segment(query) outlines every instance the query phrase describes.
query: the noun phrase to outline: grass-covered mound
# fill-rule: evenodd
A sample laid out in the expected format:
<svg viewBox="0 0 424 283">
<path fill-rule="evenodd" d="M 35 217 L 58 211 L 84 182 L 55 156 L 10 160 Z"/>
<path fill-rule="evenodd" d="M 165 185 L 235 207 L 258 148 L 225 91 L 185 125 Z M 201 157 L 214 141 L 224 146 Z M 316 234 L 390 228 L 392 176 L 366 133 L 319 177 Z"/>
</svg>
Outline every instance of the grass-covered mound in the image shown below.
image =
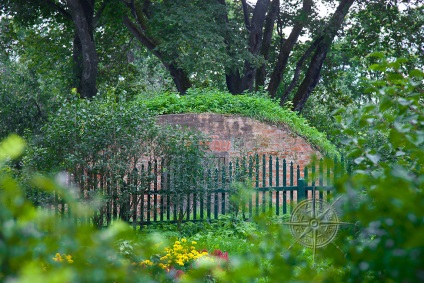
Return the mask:
<svg viewBox="0 0 424 283">
<path fill-rule="evenodd" d="M 159 115 L 166 114 L 193 113 L 207 113 L 232 114 L 252 118 L 257 120 L 275 125 L 284 124 L 288 126 L 291 131 L 303 137 L 324 154 L 332 156 L 338 156 L 339 154 L 335 146 L 329 142 L 324 134 L 308 124 L 307 120 L 291 110 L 281 107 L 277 102 L 263 96 L 241 95 L 231 95 L 230 93 L 213 90 L 204 90 L 190 89 L 184 97 L 174 93 L 169 93 L 157 96 L 151 99 L 139 101 L 141 103 L 155 114 Z"/>
</svg>

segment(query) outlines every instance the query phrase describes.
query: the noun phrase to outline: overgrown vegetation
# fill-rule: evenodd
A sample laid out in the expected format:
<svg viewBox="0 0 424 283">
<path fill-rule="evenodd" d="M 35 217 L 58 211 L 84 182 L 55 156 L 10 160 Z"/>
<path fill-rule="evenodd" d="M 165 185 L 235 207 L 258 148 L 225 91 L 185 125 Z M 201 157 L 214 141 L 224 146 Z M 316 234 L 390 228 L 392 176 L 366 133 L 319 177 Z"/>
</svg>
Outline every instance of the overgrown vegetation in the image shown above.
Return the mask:
<svg viewBox="0 0 424 283">
<path fill-rule="evenodd" d="M 149 261 L 163 254 L 164 248 L 173 244 L 173 253 L 169 250 L 170 255 L 181 256 L 187 255 L 174 240 L 183 241 L 181 234 L 175 231 L 177 238 L 172 238 L 156 233 L 135 235 L 129 225 L 118 221 L 106 229 L 96 231 L 90 224 L 76 223 L 73 219 L 58 221 L 55 215 L 49 214 L 45 210 L 36 208 L 26 197 L 19 183 L 8 173 L 9 161 L 20 156 L 24 148 L 24 142 L 14 135 L 0 144 L 0 201 L 1 219 L 0 240 L 2 252 L 0 259 L 0 279 L 5 282 L 13 280 L 19 282 L 78 282 L 175 282 L 176 273 L 174 269 L 151 265 Z M 288 232 L 281 225 L 263 218 L 258 220 L 259 225 L 234 219 L 221 221 L 208 227 L 201 226 L 185 240 L 197 248 L 203 247 L 214 250 L 232 243 L 237 244 L 232 250 L 228 249 L 225 253 L 207 252 L 214 256 L 218 256 L 218 260 L 208 261 L 195 261 L 186 267 L 183 260 L 185 274 L 178 279 L 182 282 L 202 282 L 209 280 L 216 282 L 251 282 L 255 278 L 261 282 L 281 280 L 281 271 L 289 279 L 309 276 L 317 276 L 327 269 L 307 270 L 295 268 L 299 266 L 311 266 L 310 255 L 297 246 L 287 251 Z M 91 208 L 76 202 L 73 198 L 71 190 L 48 178 L 31 174 L 28 177 L 39 190 L 49 193 L 54 191 L 67 201 L 73 216 L 83 216 L 92 213 Z M 214 244 L 208 241 L 210 232 L 216 233 Z M 179 264 L 180 258 L 174 258 L 166 264 Z M 187 232 L 197 225 L 188 223 Z M 236 226 L 240 233 L 229 234 Z M 195 255 L 205 251 L 197 250 L 189 253 Z M 227 262 L 224 266 L 219 258 L 227 258 Z M 167 230 L 164 226 L 159 231 Z M 240 239 L 245 243 L 240 246 Z"/>
<path fill-rule="evenodd" d="M 178 174 L 181 179 L 175 180 L 172 189 L 176 191 L 170 196 L 173 204 L 182 202 L 186 191 L 198 186 L 195 182 L 195 178 L 203 168 L 202 163 L 208 154 L 206 147 L 207 138 L 200 133 L 177 127 L 165 127 L 157 125 L 148 110 L 133 103 L 118 99 L 112 91 L 106 98 L 99 97 L 92 100 L 75 99 L 68 101 L 64 101 L 56 114 L 42 127 L 40 135 L 34 136 L 28 155 L 23 159 L 21 174 L 24 179 L 29 170 L 55 174 L 60 172 L 68 176 L 68 181 L 79 188 L 78 195 L 82 201 L 96 203 L 101 198 L 101 206 L 92 220 L 96 226 L 101 227 L 110 223 L 105 213 L 111 213 L 111 208 L 105 205 L 113 201 L 114 210 L 122 220 L 129 221 L 132 216 L 135 225 L 134 209 L 140 200 L 131 196 L 139 192 L 152 189 L 152 178 L 153 170 L 170 174 Z M 46 206 L 54 200 L 43 194 L 35 193 L 29 185 L 28 191 L 34 203 Z"/>
<path fill-rule="evenodd" d="M 378 103 L 369 103 L 361 107 L 339 112 L 338 118 L 341 128 L 341 132 L 348 137 L 344 140 L 349 157 L 355 162 L 356 168 L 351 177 L 339 180 L 338 187 L 341 193 L 357 201 L 346 203 L 346 220 L 361 223 L 359 236 L 343 243 L 342 249 L 346 252 L 347 257 L 335 256 L 334 264 L 341 267 L 346 265 L 350 267 L 345 276 L 345 280 L 374 282 L 419 282 L 424 280 L 424 248 L 422 239 L 424 238 L 424 168 L 424 116 L 423 85 L 424 73 L 417 69 L 409 71 L 403 67 L 405 59 L 389 60 L 381 52 L 373 55 L 379 61 L 369 69 L 382 79 L 370 80 L 368 90 L 377 99 Z M 387 134 L 387 141 L 371 149 L 367 143 L 367 136 L 372 136 L 379 132 Z M 358 122 L 367 135 L 361 136 L 352 129 L 351 124 Z"/>
<path fill-rule="evenodd" d="M 286 125 L 295 133 L 307 139 L 310 143 L 319 148 L 319 150 L 328 155 L 339 155 L 337 149 L 329 142 L 324 134 L 308 124 L 307 120 L 287 108 L 282 108 L 277 102 L 266 97 L 266 95 L 259 93 L 257 95 L 247 94 L 234 96 L 227 92 L 223 92 L 215 90 L 199 89 L 189 89 L 184 97 L 174 93 L 170 93 L 158 96 L 148 100 L 139 100 L 139 104 L 155 113 L 159 115 L 166 114 L 191 113 L 209 113 L 230 114 L 239 115 L 278 125 Z"/>
</svg>

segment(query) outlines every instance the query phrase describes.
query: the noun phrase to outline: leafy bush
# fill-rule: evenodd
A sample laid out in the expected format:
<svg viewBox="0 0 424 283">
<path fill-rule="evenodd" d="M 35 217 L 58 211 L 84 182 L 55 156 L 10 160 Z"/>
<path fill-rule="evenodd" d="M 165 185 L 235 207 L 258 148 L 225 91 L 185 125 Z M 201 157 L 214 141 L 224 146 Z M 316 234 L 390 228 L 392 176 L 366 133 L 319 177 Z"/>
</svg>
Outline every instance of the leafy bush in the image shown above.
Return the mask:
<svg viewBox="0 0 424 283">
<path fill-rule="evenodd" d="M 369 67 L 383 79 L 369 82 L 369 90 L 377 99 L 377 103 L 365 105 L 361 108 L 341 113 L 339 119 L 342 133 L 350 137 L 343 142 L 347 145 L 348 156 L 357 165 L 352 177 L 339 181 L 338 189 L 356 201 L 347 203 L 345 208 L 347 220 L 353 222 L 359 221 L 361 229 L 358 236 L 344 243 L 342 248 L 347 254 L 346 258 L 339 256 L 334 261 L 337 266 L 349 266 L 345 280 L 355 282 L 422 282 L 424 278 L 424 210 L 424 129 L 423 72 L 417 69 L 405 74 L 402 66 L 404 59 L 388 60 L 380 53 L 371 55 L 380 58 L 380 63 Z M 357 135 L 349 125 L 357 121 L 367 129 L 367 135 L 373 135 L 378 132 L 387 132 L 387 142 L 379 144 L 377 148 L 368 148 L 366 138 Z M 383 154 L 392 157 L 382 159 Z"/>
<path fill-rule="evenodd" d="M 177 192 L 183 192 L 192 188 L 195 177 L 202 168 L 201 163 L 207 152 L 205 151 L 206 137 L 199 133 L 176 127 L 163 127 L 156 125 L 154 117 L 150 116 L 146 109 L 136 104 L 122 101 L 118 102 L 113 95 L 106 98 L 96 98 L 92 100 L 84 100 L 78 99 L 63 102 L 62 106 L 42 129 L 41 135 L 33 139 L 33 145 L 26 161 L 26 170 L 34 170 L 51 173 L 65 171 L 71 174 L 70 181 L 75 183 L 80 190 L 80 196 L 84 199 L 90 201 L 95 200 L 100 193 L 105 201 L 113 198 L 119 207 L 120 219 L 129 220 L 131 215 L 130 206 L 135 204 L 131 200 L 131 195 L 138 190 L 149 190 L 152 180 L 152 169 L 148 165 L 148 161 L 160 160 L 166 160 L 166 164 L 157 170 L 167 171 L 167 165 L 179 171 L 181 178 L 175 186 Z M 34 201 L 45 205 L 50 201 L 48 197 L 42 194 L 34 194 Z M 98 226 L 104 226 L 104 212 L 103 210 L 94 220 Z M 114 190 L 104 189 L 109 184 L 113 184 Z M 174 194 L 173 202 L 183 201 Z M 113 195 L 115 190 L 119 193 L 117 197 Z"/>
<path fill-rule="evenodd" d="M 16 136 L 12 136 L 0 143 L 0 282 L 7 282 L 141 282 L 139 278 L 135 277 L 131 262 L 119 253 L 116 243 L 118 239 L 131 241 L 134 237 L 132 230 L 128 225 L 118 222 L 105 230 L 94 230 L 92 226 L 87 224 L 76 224 L 72 218 L 90 214 L 91 209 L 74 201 L 71 188 L 63 187 L 53 180 L 34 174 L 28 177 L 31 183 L 40 190 L 50 192 L 54 190 L 67 201 L 69 209 L 75 212 L 68 221 L 58 219 L 45 210 L 34 207 L 26 197 L 24 191 L 20 185 L 7 170 L 9 161 L 21 155 L 24 149 L 24 141 Z M 143 246 L 134 253 L 141 257 L 145 257 L 154 252 L 151 248 L 156 242 L 145 237 Z M 156 235 L 155 239 L 160 240 Z"/>
<path fill-rule="evenodd" d="M 48 115 L 58 108 L 57 102 L 58 92 L 63 90 L 47 88 L 46 83 L 41 79 L 29 68 L 26 65 L 8 61 L 7 59 L 0 62 L 0 79 L 1 83 L 0 92 L 0 103 L 2 106 L 0 110 L 0 139 L 4 139 L 10 134 L 14 133 L 22 136 L 28 132 L 31 133 L 33 132 L 38 133 L 41 126 L 46 122 Z M 61 85 L 56 80 L 53 85 Z"/>
<path fill-rule="evenodd" d="M 260 121 L 276 124 L 285 124 L 295 133 L 306 138 L 310 142 L 328 155 L 339 155 L 337 149 L 326 139 L 325 134 L 321 133 L 313 127 L 309 126 L 306 120 L 291 110 L 281 107 L 277 102 L 260 95 L 231 95 L 230 93 L 213 90 L 201 89 L 190 89 L 185 96 L 180 96 L 175 93 L 169 93 L 155 97 L 149 100 L 140 100 L 139 103 L 154 113 L 159 115 L 166 114 L 191 113 L 202 113 L 209 112 L 223 114 L 232 114 L 239 115 L 256 119 Z"/>
</svg>

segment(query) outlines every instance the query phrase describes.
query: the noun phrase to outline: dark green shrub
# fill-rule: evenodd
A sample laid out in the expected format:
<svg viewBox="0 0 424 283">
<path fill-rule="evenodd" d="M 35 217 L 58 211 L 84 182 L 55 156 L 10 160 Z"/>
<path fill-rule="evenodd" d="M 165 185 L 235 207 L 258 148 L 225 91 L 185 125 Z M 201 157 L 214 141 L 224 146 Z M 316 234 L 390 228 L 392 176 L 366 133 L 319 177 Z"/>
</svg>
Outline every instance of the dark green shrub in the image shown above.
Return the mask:
<svg viewBox="0 0 424 283">
<path fill-rule="evenodd" d="M 403 59 L 393 60 L 386 60 L 382 53 L 372 54 L 380 58 L 381 62 L 371 66 L 371 70 L 377 72 L 383 79 L 370 82 L 369 90 L 377 103 L 370 104 L 343 114 L 339 119 L 343 133 L 349 137 L 344 142 L 347 146 L 348 157 L 352 159 L 356 167 L 352 177 L 339 181 L 338 189 L 357 201 L 347 203 L 345 207 L 347 221 L 360 223 L 359 237 L 354 237 L 344 243 L 343 248 L 347 257 L 337 257 L 334 262 L 338 267 L 349 266 L 345 281 L 357 282 L 420 282 L 424 280 L 424 204 L 424 129 L 423 72 L 417 69 L 405 74 L 402 67 Z M 356 134 L 349 125 L 357 122 L 365 128 L 369 137 L 380 132 L 387 134 L 387 142 L 372 148 L 368 147 L 367 139 Z M 383 154 L 390 157 L 383 159 Z"/>
<path fill-rule="evenodd" d="M 162 127 L 157 125 L 154 119 L 147 110 L 139 105 L 122 101 L 117 102 L 113 96 L 105 99 L 83 100 L 64 101 L 61 108 L 57 112 L 42 129 L 41 135 L 34 138 L 32 147 L 26 163 L 27 170 L 36 170 L 44 172 L 55 173 L 63 171 L 71 174 L 70 180 L 79 188 L 79 194 L 82 200 L 91 201 L 96 200 L 99 196 L 106 201 L 113 199 L 119 207 L 119 218 L 129 220 L 131 213 L 131 208 L 136 204 L 131 198 L 132 194 L 142 190 L 151 190 L 154 170 L 159 174 L 171 168 L 178 171 L 181 177 L 173 187 L 176 193 L 172 203 L 182 202 L 183 193 L 195 186 L 194 181 L 202 167 L 201 164 L 207 153 L 204 149 L 206 138 L 201 134 L 177 127 Z M 33 200 L 39 204 L 48 204 L 51 199 L 41 194 L 34 194 Z M 98 226 L 104 225 L 104 211 L 100 210 L 100 214 L 94 220 Z M 154 169 L 154 164 L 161 168 Z"/>
</svg>

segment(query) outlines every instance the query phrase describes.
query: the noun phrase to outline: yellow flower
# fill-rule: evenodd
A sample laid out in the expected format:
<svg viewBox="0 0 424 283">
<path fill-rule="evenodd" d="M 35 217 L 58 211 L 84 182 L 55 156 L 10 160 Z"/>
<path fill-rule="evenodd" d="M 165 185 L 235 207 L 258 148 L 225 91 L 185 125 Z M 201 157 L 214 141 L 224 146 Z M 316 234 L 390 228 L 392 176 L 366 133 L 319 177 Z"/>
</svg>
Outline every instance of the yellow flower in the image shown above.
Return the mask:
<svg viewBox="0 0 424 283">
<path fill-rule="evenodd" d="M 169 267 L 169 266 L 162 263 L 160 263 L 157 265 L 163 269 L 168 269 Z"/>
<path fill-rule="evenodd" d="M 184 266 L 184 262 L 180 260 L 179 260 L 175 262 L 181 266 Z"/>
<path fill-rule="evenodd" d="M 192 241 L 191 243 L 192 245 L 196 245 L 198 243 L 196 241 Z"/>
<path fill-rule="evenodd" d="M 72 259 L 72 256 L 70 255 L 65 255 L 65 257 L 68 263 L 70 263 L 70 264 L 74 262 Z"/>
<path fill-rule="evenodd" d="M 181 241 L 183 243 L 185 243 L 187 240 L 184 238 L 182 238 Z"/>
<path fill-rule="evenodd" d="M 142 261 L 140 264 L 141 265 L 151 265 L 149 266 L 153 265 L 153 261 L 152 263 L 151 261 L 147 259 L 147 260 Z"/>
<path fill-rule="evenodd" d="M 63 260 L 63 259 L 60 254 L 61 253 L 56 253 L 55 257 L 52 259 L 57 262 L 62 262 Z"/>
</svg>

